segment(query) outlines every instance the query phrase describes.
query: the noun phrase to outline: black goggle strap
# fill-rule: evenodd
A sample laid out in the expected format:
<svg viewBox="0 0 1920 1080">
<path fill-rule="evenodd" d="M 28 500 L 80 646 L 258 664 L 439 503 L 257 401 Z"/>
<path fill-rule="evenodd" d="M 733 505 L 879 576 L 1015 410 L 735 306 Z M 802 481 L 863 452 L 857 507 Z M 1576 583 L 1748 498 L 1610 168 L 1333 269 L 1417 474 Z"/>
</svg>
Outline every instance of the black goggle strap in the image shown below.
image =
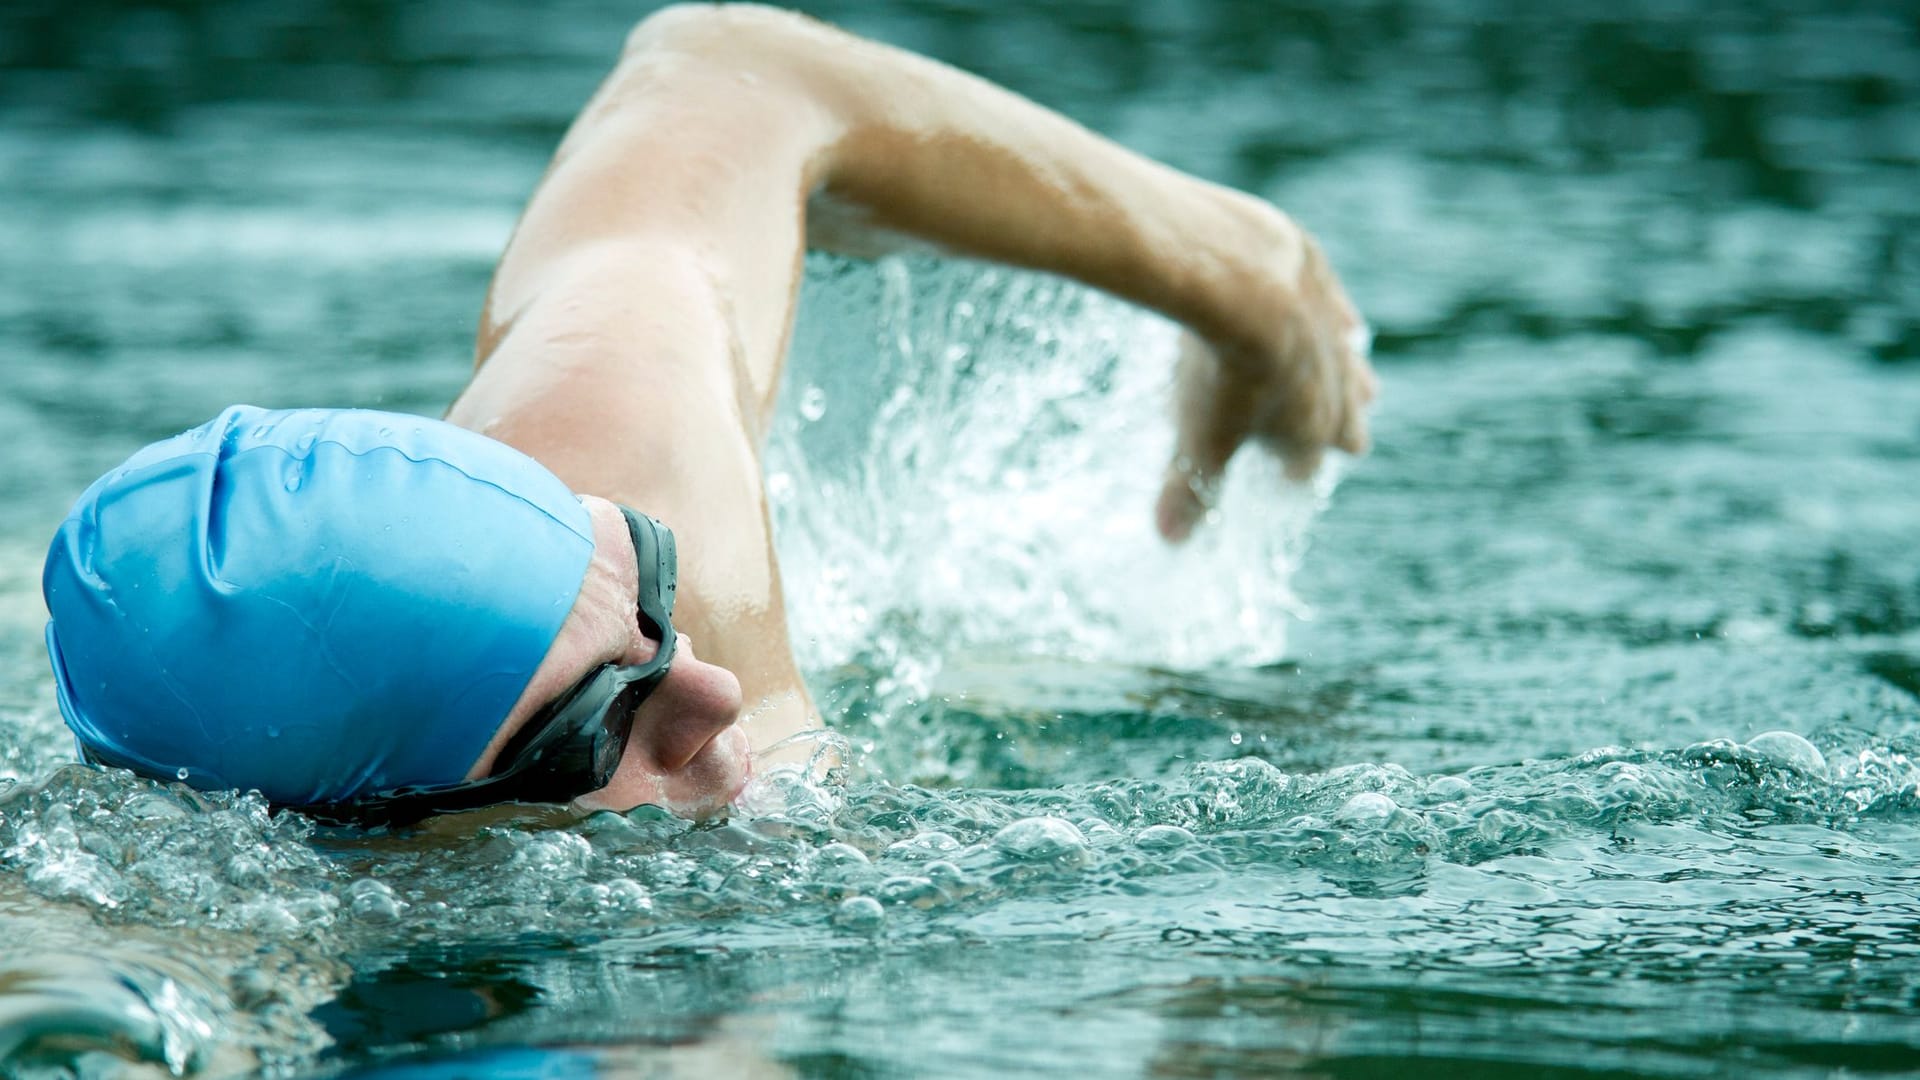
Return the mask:
<svg viewBox="0 0 1920 1080">
<path fill-rule="evenodd" d="M 326 820 L 371 826 L 382 824 L 405 824 L 433 814 L 464 810 L 513 800 L 523 787 L 521 775 L 542 762 L 549 748 L 569 738 L 580 725 L 577 712 L 589 693 L 610 671 L 604 668 L 591 675 L 532 718 L 507 743 L 495 759 L 505 765 L 484 778 L 447 784 L 401 787 L 343 802 L 297 808 L 304 813 Z"/>
<path fill-rule="evenodd" d="M 396 788 L 344 802 L 295 807 L 302 812 L 325 821 L 372 827 L 380 825 L 405 825 L 435 814 L 454 812 L 514 801 L 564 801 L 568 796 L 554 796 L 544 791 L 528 790 L 539 787 L 540 779 L 532 774 L 535 766 L 545 763 L 545 752 L 581 726 L 574 715 L 576 709 L 564 708 L 544 722 L 529 722 L 502 751 L 498 760 L 511 762 L 505 769 L 480 779 L 440 785 L 422 785 Z"/>
<path fill-rule="evenodd" d="M 677 590 L 677 551 L 673 534 L 657 520 L 621 505 L 633 544 L 639 573 L 638 614 L 648 625 L 642 627 L 661 641 L 660 650 L 653 663 L 662 663 L 662 656 L 669 662 L 677 641 L 670 621 Z"/>
<path fill-rule="evenodd" d="M 485 797 L 490 779 L 449 785 L 401 788 L 348 802 L 310 805 L 294 805 L 287 807 L 327 821 L 371 827 L 383 824 L 407 824 L 438 812 L 479 807 L 499 800 Z M 145 774 L 146 770 L 132 762 L 98 752 L 95 748 L 82 745 L 80 754 L 85 763 L 96 767 L 121 768 Z M 275 804 L 276 810 L 288 804 Z"/>
<path fill-rule="evenodd" d="M 405 823 L 433 814 L 474 808 L 510 801 L 562 801 L 610 782 L 625 742 L 611 730 L 609 712 L 629 711 L 638 704 L 630 693 L 636 683 L 643 683 L 642 698 L 666 675 L 665 649 L 650 662 L 636 667 L 601 667 L 552 706 L 551 714 L 538 715 L 520 729 L 496 757 L 504 765 L 488 777 L 459 783 L 395 789 L 348 802 L 301 809 L 315 816 L 364 824 Z M 561 768 L 572 780 L 581 772 L 588 773 L 582 791 L 540 791 L 539 767 L 560 765 L 548 757 L 556 747 L 576 741 L 584 732 L 590 745 L 570 769 Z"/>
</svg>

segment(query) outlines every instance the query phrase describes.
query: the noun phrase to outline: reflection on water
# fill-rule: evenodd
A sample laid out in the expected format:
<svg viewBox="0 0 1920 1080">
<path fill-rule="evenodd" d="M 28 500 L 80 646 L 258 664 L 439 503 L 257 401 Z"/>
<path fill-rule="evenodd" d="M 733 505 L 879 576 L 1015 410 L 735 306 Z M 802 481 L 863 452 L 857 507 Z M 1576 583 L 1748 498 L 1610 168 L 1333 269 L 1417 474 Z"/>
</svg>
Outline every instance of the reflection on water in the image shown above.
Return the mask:
<svg viewBox="0 0 1920 1080">
<path fill-rule="evenodd" d="M 1098 1074 L 1825 1075 L 1911 1070 L 1920 1047 L 1920 508 L 1910 495 L 1920 452 L 1920 223 L 1912 195 L 1920 152 L 1920 26 L 1900 4 L 1770 1 L 1737 9 L 1631 4 L 1583 14 L 1486 2 L 817 5 L 820 13 L 999 78 L 1167 160 L 1275 198 L 1322 235 L 1374 325 L 1385 384 L 1375 455 L 1306 492 L 1247 462 L 1203 545 L 1168 555 L 1146 533 L 1161 448 L 1166 325 L 1053 282 L 926 260 L 812 261 L 785 407 L 767 454 L 797 640 L 820 698 L 851 742 L 844 777 L 822 787 L 769 777 L 736 821 L 696 828 L 649 811 L 566 824 L 515 812 L 372 839 L 267 814 L 259 803 L 73 767 L 45 668 L 36 577 L 45 539 L 77 490 L 141 442 L 198 422 L 232 400 L 439 410 L 458 388 L 488 267 L 556 137 L 636 14 L 629 6 L 330 2 L 67 5 L 29 0 L 0 15 L 0 639 L 0 1073 L 399 1076 Z"/>
</svg>

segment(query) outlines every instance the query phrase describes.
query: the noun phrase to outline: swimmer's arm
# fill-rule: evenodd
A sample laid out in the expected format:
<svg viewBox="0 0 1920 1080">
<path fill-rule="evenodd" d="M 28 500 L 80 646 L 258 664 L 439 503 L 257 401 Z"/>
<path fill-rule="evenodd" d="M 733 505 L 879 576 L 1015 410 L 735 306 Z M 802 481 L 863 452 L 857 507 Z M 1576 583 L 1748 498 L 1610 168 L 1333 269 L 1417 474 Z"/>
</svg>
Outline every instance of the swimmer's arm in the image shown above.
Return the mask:
<svg viewBox="0 0 1920 1080">
<path fill-rule="evenodd" d="M 1161 528 L 1178 539 L 1199 515 L 1207 488 L 1242 441 L 1261 439 L 1307 468 L 1329 444 L 1362 450 L 1372 373 L 1347 341 L 1358 320 L 1316 245 L 1288 217 L 1263 202 L 1152 162 L 1002 88 L 934 61 L 849 35 L 804 17 L 762 7 L 679 5 L 647 17 L 631 35 L 622 59 L 568 132 L 496 271 L 478 342 L 478 359 L 491 370 L 507 352 L 549 375 L 557 350 L 590 348 L 631 358 L 694 355 L 691 312 L 719 330 L 740 396 L 739 414 L 755 441 L 764 433 L 777 391 L 806 241 L 805 206 L 815 195 L 852 209 L 876 225 L 979 256 L 1064 274 L 1165 313 L 1195 331 L 1181 373 L 1179 447 L 1161 500 Z M 710 301 L 696 308 L 669 302 L 648 280 L 663 274 Z"/>
<path fill-rule="evenodd" d="M 1361 453 L 1367 446 L 1365 409 L 1373 394 L 1373 375 L 1354 343 L 1360 320 L 1314 241 L 1286 215 L 1263 200 L 1190 176 L 1143 157 L 1001 87 L 943 64 L 785 12 L 745 6 L 671 8 L 641 24 L 629 44 L 629 56 L 691 55 L 745 87 L 800 140 L 799 173 L 774 201 L 784 206 L 797 196 L 854 212 L 882 230 L 907 234 L 967 254 L 1062 274 L 1164 313 L 1192 330 L 1180 369 L 1180 446 L 1160 506 L 1161 530 L 1177 540 L 1203 511 L 1206 492 L 1242 441 L 1259 438 L 1286 456 L 1296 473 L 1309 472 L 1329 445 Z M 749 241 L 728 262 L 766 259 L 766 249 Z"/>
<path fill-rule="evenodd" d="M 795 13 L 753 5 L 685 5 L 667 8 L 639 24 L 626 48 L 630 103 L 698 91 L 691 104 L 723 133 L 764 140 L 759 124 L 737 123 L 728 102 L 750 98 L 756 110 L 776 116 L 806 144 L 797 162 L 783 145 L 762 166 L 764 179 L 799 183 L 801 196 L 825 196 L 815 204 L 842 210 L 818 232 L 845 233 L 859 223 L 916 237 L 958 252 L 1070 276 L 1168 315 L 1213 342 L 1269 341 L 1278 294 L 1303 261 L 1311 241 L 1287 216 L 1263 200 L 1189 176 L 1145 158 L 999 86 L 931 59 L 861 38 Z M 690 58 L 725 89 L 694 84 L 691 70 L 664 78 L 674 56 Z M 732 252 L 740 262 L 766 258 L 764 245 Z M 774 171 L 798 165 L 800 176 L 776 177 Z M 791 206 L 791 188 L 778 201 Z"/>
</svg>

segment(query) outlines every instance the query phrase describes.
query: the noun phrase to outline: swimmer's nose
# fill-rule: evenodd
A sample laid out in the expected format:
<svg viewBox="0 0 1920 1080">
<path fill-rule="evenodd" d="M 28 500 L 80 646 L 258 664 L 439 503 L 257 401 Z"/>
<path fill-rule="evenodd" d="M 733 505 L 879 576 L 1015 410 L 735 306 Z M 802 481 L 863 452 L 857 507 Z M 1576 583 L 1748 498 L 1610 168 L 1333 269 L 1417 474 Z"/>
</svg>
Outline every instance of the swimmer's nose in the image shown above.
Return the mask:
<svg viewBox="0 0 1920 1080">
<path fill-rule="evenodd" d="M 680 769 L 693 759 L 711 740 L 739 720 L 743 703 L 740 683 L 731 671 L 698 659 L 684 634 L 677 645 L 674 660 L 667 677 L 642 706 L 636 721 L 634 737 L 642 739 L 657 763 L 669 772 Z"/>
</svg>

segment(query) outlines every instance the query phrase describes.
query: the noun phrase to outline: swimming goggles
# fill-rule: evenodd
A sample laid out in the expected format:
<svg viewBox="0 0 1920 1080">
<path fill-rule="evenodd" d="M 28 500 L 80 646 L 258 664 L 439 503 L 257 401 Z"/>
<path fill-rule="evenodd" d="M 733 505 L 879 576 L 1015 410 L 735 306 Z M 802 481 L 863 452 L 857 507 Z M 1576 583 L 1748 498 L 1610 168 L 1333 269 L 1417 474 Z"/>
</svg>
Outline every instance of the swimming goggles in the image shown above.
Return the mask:
<svg viewBox="0 0 1920 1080">
<path fill-rule="evenodd" d="M 565 803 L 610 784 L 630 736 L 634 712 L 666 677 L 675 652 L 676 636 L 670 622 L 676 591 L 677 561 L 674 537 L 666 525 L 622 505 L 639 567 L 638 617 L 641 628 L 661 644 L 652 659 L 640 665 L 607 664 L 591 671 L 531 717 L 502 748 L 490 776 L 452 784 L 402 787 L 346 801 L 295 808 L 327 822 L 371 827 L 407 825 L 430 816 L 504 803 Z"/>
</svg>

